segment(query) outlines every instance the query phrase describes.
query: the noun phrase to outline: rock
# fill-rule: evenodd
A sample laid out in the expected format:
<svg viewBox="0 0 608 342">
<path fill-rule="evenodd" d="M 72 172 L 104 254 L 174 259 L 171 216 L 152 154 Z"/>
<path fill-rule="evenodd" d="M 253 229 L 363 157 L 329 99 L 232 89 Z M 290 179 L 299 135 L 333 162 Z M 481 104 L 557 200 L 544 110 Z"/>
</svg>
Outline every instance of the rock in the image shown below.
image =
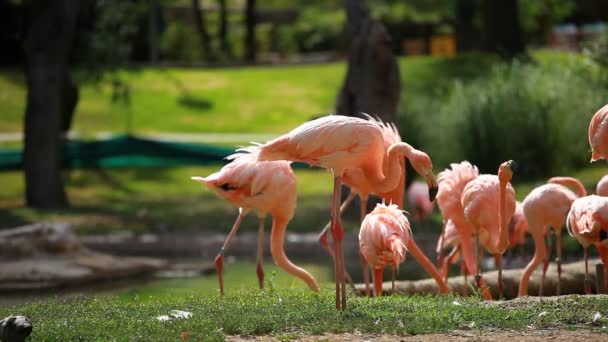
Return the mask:
<svg viewBox="0 0 608 342">
<path fill-rule="evenodd" d="M 92 251 L 82 245 L 78 238 L 69 225 L 61 224 L 35 224 L 8 230 L 0 231 L 0 290 L 20 290 L 50 288 L 62 286 L 79 285 L 98 281 L 152 274 L 157 271 L 168 267 L 168 262 L 159 259 L 135 257 L 115 257 L 110 255 Z"/>
<path fill-rule="evenodd" d="M 22 316 L 9 316 L 4 319 L 0 320 L 0 342 L 22 342 L 31 334 L 33 327 L 30 319 L 26 317 Z"/>
</svg>

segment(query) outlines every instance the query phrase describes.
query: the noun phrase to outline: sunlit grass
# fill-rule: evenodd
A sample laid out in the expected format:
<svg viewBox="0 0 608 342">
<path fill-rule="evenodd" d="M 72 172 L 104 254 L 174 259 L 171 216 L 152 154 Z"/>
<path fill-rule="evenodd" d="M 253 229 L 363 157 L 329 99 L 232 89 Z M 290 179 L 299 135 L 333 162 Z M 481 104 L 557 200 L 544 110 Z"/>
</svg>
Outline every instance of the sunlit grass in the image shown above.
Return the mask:
<svg viewBox="0 0 608 342">
<path fill-rule="evenodd" d="M 95 297 L 64 302 L 56 300 L 0 309 L 0 315 L 19 314 L 29 316 L 34 323 L 32 340 L 69 341 L 73 340 L 178 341 L 186 336 L 190 340 L 222 340 L 230 335 L 268 335 L 284 339 L 303 337 L 312 334 L 355 332 L 400 335 L 434 333 L 444 333 L 455 330 L 474 330 L 480 332 L 489 330 L 538 328 L 547 329 L 593 329 L 597 332 L 606 332 L 599 327 L 606 322 L 602 317 L 593 324 L 595 312 L 608 312 L 608 299 L 599 297 L 569 296 L 558 300 L 514 305 L 507 307 L 486 304 L 476 297 L 465 298 L 450 296 L 395 296 L 375 298 L 348 297 L 348 310 L 341 312 L 334 309 L 333 291 L 323 290 L 320 294 L 301 289 L 273 290 L 270 286 L 266 291 L 253 289 L 227 293 L 223 299 L 216 295 L 177 295 L 148 300 L 140 296 L 128 299 L 117 297 Z M 174 319 L 160 322 L 157 317 L 168 314 L 173 310 L 183 310 L 192 314 L 189 318 Z"/>
</svg>

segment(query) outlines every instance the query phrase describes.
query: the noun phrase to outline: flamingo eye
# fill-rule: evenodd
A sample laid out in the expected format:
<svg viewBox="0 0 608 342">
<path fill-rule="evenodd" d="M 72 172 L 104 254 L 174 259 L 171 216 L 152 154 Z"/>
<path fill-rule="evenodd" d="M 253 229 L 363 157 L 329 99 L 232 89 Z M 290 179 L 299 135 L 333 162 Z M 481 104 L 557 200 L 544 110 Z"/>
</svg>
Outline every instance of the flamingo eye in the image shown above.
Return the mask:
<svg viewBox="0 0 608 342">
<path fill-rule="evenodd" d="M 236 189 L 238 187 L 231 187 L 229 183 L 225 183 L 223 184 L 218 186 L 218 188 L 219 188 L 225 191 L 228 191 Z"/>
</svg>

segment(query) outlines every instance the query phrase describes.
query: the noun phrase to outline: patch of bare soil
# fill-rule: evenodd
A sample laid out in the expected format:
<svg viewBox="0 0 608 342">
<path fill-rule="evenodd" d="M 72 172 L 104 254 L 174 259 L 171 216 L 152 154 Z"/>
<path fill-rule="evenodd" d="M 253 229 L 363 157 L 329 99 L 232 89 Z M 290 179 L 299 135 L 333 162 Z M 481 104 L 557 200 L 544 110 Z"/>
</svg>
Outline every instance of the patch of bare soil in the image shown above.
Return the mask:
<svg viewBox="0 0 608 342">
<path fill-rule="evenodd" d="M 406 342 L 413 341 L 433 342 L 446 341 L 454 342 L 465 341 L 487 341 L 491 342 L 502 341 L 517 342 L 550 341 L 556 342 L 563 341 L 583 341 L 587 342 L 596 341 L 608 341 L 608 332 L 589 330 L 578 330 L 574 331 L 560 330 L 545 330 L 529 329 L 531 330 L 513 331 L 486 331 L 482 332 L 457 330 L 444 334 L 409 335 L 405 336 L 354 333 L 340 334 L 330 334 L 310 336 L 294 336 L 293 341 L 303 341 L 307 342 L 318 341 L 388 341 L 402 341 Z M 227 341 L 278 341 L 286 339 L 270 336 L 228 336 Z"/>
</svg>

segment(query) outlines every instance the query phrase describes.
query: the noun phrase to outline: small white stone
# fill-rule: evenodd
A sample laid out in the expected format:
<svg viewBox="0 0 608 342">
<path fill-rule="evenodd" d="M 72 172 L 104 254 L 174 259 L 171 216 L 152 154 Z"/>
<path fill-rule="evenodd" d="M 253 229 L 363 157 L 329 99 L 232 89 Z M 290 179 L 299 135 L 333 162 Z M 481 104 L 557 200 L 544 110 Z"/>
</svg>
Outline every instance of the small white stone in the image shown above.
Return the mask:
<svg viewBox="0 0 608 342">
<path fill-rule="evenodd" d="M 544 312 L 539 313 L 538 317 L 540 318 L 545 316 L 549 313 L 546 311 L 542 311 Z"/>
<path fill-rule="evenodd" d="M 593 317 L 592 322 L 594 322 L 594 323 L 598 321 L 601 317 L 602 319 L 602 315 L 598 312 L 597 311 Z"/>
</svg>

